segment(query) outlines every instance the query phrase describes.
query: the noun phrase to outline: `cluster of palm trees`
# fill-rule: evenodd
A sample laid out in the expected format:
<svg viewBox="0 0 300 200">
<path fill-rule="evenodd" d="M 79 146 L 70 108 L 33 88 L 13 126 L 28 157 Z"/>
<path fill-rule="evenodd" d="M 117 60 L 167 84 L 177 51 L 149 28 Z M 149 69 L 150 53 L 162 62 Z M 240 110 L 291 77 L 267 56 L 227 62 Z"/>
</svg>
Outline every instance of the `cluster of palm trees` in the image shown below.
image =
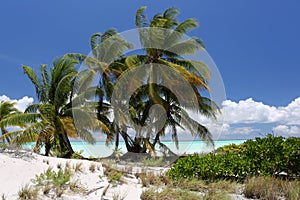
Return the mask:
<svg viewBox="0 0 300 200">
<path fill-rule="evenodd" d="M 28 142 L 35 142 L 34 151 L 38 152 L 44 144 L 45 150 L 45 155 L 55 154 L 61 157 L 71 157 L 74 152 L 69 138 L 79 138 L 92 144 L 96 142 L 93 133 L 100 130 L 106 135 L 107 143 L 115 142 L 116 150 L 122 137 L 128 152 L 155 154 L 157 146 L 167 148 L 160 139 L 165 136 L 167 132 L 171 134 L 173 140 L 178 147 L 178 127 L 184 129 L 193 135 L 212 142 L 211 134 L 208 129 L 190 116 L 188 111 L 193 111 L 214 119 L 218 108 L 212 100 L 201 95 L 201 91 L 209 91 L 208 82 L 210 75 L 208 67 L 200 61 L 184 59 L 183 56 L 192 54 L 204 48 L 199 38 L 184 38 L 185 33 L 198 26 L 197 22 L 193 19 L 188 19 L 180 24 L 176 18 L 179 12 L 176 8 L 169 8 L 162 14 L 156 14 L 150 21 L 146 18 L 145 11 L 146 7 L 141 7 L 136 14 L 136 24 L 143 49 L 142 53 L 133 55 L 127 55 L 123 53 L 133 46 L 123 38 L 112 28 L 103 34 L 97 33 L 92 35 L 90 42 L 92 50 L 92 54 L 88 56 L 77 54 L 68 54 L 54 61 L 53 65 L 49 70 L 46 65 L 41 65 L 39 76 L 32 68 L 23 65 L 23 69 L 35 88 L 37 97 L 39 102 L 31 105 L 22 113 L 15 109 L 13 103 L 1 102 L 0 107 L 0 126 L 2 134 L 1 139 L 13 144 L 24 144 Z M 177 76 L 182 77 L 191 89 L 194 98 L 189 98 L 185 92 L 179 92 L 185 90 Z M 153 106 L 158 106 L 164 110 L 163 115 L 156 114 L 154 122 L 152 110 Z M 96 75 L 100 75 L 97 85 L 93 87 L 91 83 Z M 9 126 L 19 126 L 19 129 L 8 132 L 5 128 Z M 87 66 L 86 70 L 78 70 L 79 65 Z M 156 123 L 161 121 L 160 117 L 164 118 L 163 123 Z M 181 100 L 188 97 L 185 102 Z M 122 79 L 122 84 L 117 85 Z M 132 91 L 128 97 L 128 91 Z M 130 80 L 125 79 L 130 76 Z M 136 84 L 141 86 L 136 88 Z"/>
</svg>

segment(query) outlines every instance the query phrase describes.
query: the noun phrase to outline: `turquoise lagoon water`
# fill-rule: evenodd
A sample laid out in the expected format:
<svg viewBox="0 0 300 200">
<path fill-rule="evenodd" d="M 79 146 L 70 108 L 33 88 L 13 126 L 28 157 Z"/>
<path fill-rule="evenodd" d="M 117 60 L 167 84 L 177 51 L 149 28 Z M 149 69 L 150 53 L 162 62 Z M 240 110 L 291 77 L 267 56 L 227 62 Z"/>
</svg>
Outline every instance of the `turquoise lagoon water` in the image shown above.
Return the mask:
<svg viewBox="0 0 300 200">
<path fill-rule="evenodd" d="M 175 153 L 179 155 L 183 154 L 206 153 L 218 148 L 219 147 L 230 144 L 240 144 L 246 141 L 247 140 L 216 140 L 218 141 L 214 141 L 214 147 L 210 145 L 207 145 L 205 142 L 201 141 L 180 141 L 179 144 L 179 148 L 177 149 L 174 142 L 170 141 L 162 142 L 166 145 Z M 112 154 L 114 148 L 114 144 L 109 145 L 111 146 L 107 146 L 106 147 L 105 142 L 97 142 L 97 143 L 93 145 L 85 142 L 71 142 L 74 151 L 81 152 L 82 150 L 82 155 L 86 157 L 92 156 L 101 158 L 102 157 L 106 157 Z M 119 144 L 119 148 L 122 153 L 126 153 L 126 147 L 124 142 L 120 142 Z M 25 146 L 25 148 L 33 149 L 34 143 L 31 143 Z"/>
</svg>

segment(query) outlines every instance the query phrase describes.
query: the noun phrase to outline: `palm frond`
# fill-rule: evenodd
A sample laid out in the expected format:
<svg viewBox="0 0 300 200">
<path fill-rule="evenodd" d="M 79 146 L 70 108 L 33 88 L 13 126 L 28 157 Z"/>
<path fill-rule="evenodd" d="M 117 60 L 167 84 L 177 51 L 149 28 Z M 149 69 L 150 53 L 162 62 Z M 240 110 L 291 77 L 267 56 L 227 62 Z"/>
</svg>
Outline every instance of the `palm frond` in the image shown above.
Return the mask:
<svg viewBox="0 0 300 200">
<path fill-rule="evenodd" d="M 92 50 L 95 49 L 98 43 L 97 40 L 101 37 L 101 33 L 97 32 L 99 33 L 96 33 L 92 34 L 90 41 L 91 48 Z"/>
<path fill-rule="evenodd" d="M 61 79 L 58 83 L 55 91 L 55 95 L 53 101 L 54 99 L 54 105 L 55 103 L 56 107 L 60 107 L 66 103 L 69 99 L 71 88 L 71 80 L 76 76 L 77 72 L 72 72 L 62 78 Z"/>
<path fill-rule="evenodd" d="M 50 81 L 50 79 L 47 69 L 47 65 L 43 64 L 42 66 L 41 64 L 41 72 L 43 87 L 43 91 L 45 92 L 43 92 L 45 96 L 45 98 L 49 98 L 47 97 L 48 93 Z"/>
<path fill-rule="evenodd" d="M 24 124 L 28 124 L 36 122 L 39 118 L 40 120 L 40 114 L 36 113 L 20 113 L 20 114 L 9 116 L 11 117 L 6 118 L 1 121 L 0 122 L 0 127 L 15 126 L 23 126 Z"/>
<path fill-rule="evenodd" d="M 38 79 L 38 77 L 34 70 L 30 67 L 28 66 L 24 66 L 24 65 L 22 66 L 25 74 L 26 74 L 33 84 L 35 88 L 36 92 L 36 94 L 39 100 L 43 102 L 46 100 L 46 95 L 41 84 L 40 83 Z"/>
<path fill-rule="evenodd" d="M 139 8 L 136 13 L 136 20 L 135 22 L 137 27 L 140 28 L 147 27 L 149 26 L 147 22 L 147 17 L 144 12 L 145 11 L 147 7 L 145 6 L 143 6 Z"/>
<path fill-rule="evenodd" d="M 174 44 L 174 43 L 168 48 L 166 48 L 166 51 L 174 53 L 178 55 L 192 55 L 196 53 L 198 51 L 203 50 L 203 47 L 197 42 L 192 38 L 189 38 L 189 39 L 179 42 Z"/>
<path fill-rule="evenodd" d="M 15 104 L 17 103 L 6 101 L 1 101 L 0 104 L 0 119 L 3 119 L 8 117 L 12 115 L 20 113 L 20 111 L 19 110 L 15 108 Z"/>
<path fill-rule="evenodd" d="M 40 104 L 33 104 L 29 105 L 25 110 L 24 113 L 37 113 L 39 108 Z"/>
<path fill-rule="evenodd" d="M 74 125 L 73 119 L 69 118 L 60 118 L 60 119 L 65 131 L 69 137 L 73 138 L 77 138 L 78 136 L 76 129 Z"/>
<path fill-rule="evenodd" d="M 197 137 L 199 137 L 205 141 L 206 141 L 211 144 L 215 144 L 213 142 L 212 136 L 210 132 L 206 127 L 202 125 L 198 122 L 191 118 L 187 112 L 185 110 L 181 109 L 180 115 L 181 113 L 181 119 L 180 123 L 185 127 L 191 132 L 192 136 Z"/>
</svg>

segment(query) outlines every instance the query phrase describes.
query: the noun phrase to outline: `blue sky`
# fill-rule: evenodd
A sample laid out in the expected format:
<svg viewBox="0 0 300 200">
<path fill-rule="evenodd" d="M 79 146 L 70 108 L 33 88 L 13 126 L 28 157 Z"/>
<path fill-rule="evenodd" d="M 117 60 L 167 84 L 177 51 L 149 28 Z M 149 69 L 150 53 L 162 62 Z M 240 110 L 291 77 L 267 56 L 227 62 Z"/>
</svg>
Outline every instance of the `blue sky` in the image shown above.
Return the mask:
<svg viewBox="0 0 300 200">
<path fill-rule="evenodd" d="M 300 135 L 300 125 L 298 101 L 300 80 L 299 76 L 300 72 L 299 62 L 300 32 L 300 3 L 295 0 L 280 1 L 276 0 L 269 1 L 253 0 L 242 1 L 238 0 L 219 1 L 215 0 L 173 1 L 125 1 L 121 0 L 101 1 L 97 0 L 87 1 L 70 0 L 62 1 L 55 0 L 46 2 L 44 1 L 33 0 L 29 1 L 7 1 L 1 3 L 0 12 L 0 67 L 1 71 L 0 86 L 0 96 L 5 95 L 12 99 L 20 99 L 26 96 L 35 98 L 34 89 L 29 80 L 24 76 L 21 65 L 28 65 L 37 69 L 41 63 L 51 64 L 54 58 L 70 52 L 77 52 L 86 54 L 90 52 L 89 39 L 92 33 L 102 32 L 114 26 L 120 32 L 134 28 L 135 11 L 144 4 L 148 7 L 147 12 L 149 17 L 158 12 L 163 12 L 167 7 L 175 6 L 181 11 L 178 19 L 182 21 L 188 18 L 196 18 L 201 26 L 190 33 L 189 36 L 195 35 L 203 40 L 207 50 L 213 59 L 221 73 L 226 89 L 227 100 L 226 109 L 238 113 L 243 110 L 242 114 L 255 112 L 258 116 L 249 121 L 249 116 L 233 116 L 225 123 L 230 126 L 228 132 L 237 133 L 227 137 L 239 137 L 243 134 L 247 137 L 258 132 L 264 133 L 273 130 L 281 134 Z M 278 116 L 277 120 L 270 119 L 262 121 L 260 113 L 265 114 L 269 108 L 276 108 L 269 114 Z M 279 117 L 280 111 L 289 109 L 295 112 L 292 116 L 288 113 Z M 283 120 L 290 117 L 293 121 Z M 240 121 L 233 121 L 237 117 Z"/>
</svg>

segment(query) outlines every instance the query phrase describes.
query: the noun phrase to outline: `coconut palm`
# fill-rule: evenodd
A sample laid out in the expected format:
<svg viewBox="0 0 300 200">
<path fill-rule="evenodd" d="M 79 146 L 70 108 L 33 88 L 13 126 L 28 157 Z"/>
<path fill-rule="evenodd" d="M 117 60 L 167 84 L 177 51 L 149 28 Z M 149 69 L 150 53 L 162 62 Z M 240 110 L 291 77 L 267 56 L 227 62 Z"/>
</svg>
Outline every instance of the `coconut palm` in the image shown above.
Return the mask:
<svg viewBox="0 0 300 200">
<path fill-rule="evenodd" d="M 15 115 L 19 113 L 20 112 L 19 110 L 15 108 L 15 103 L 14 103 L 7 101 L 1 101 L 0 104 L 0 122 L 5 119 Z M 7 142 L 10 143 L 10 138 L 5 136 L 8 132 L 5 128 L 4 126 L 0 126 L 3 140 L 3 144 L 5 142 L 5 138 Z"/>
<path fill-rule="evenodd" d="M 202 96 L 200 92 L 206 91 L 209 92 L 208 81 L 210 78 L 209 68 L 203 63 L 195 60 L 184 59 L 183 56 L 194 54 L 204 49 L 204 47 L 200 39 L 195 37 L 185 39 L 185 34 L 199 25 L 194 19 L 189 19 L 179 24 L 176 17 L 180 12 L 175 8 L 169 8 L 162 14 L 157 14 L 148 22 L 147 18 L 144 12 L 147 7 L 141 7 L 136 14 L 136 25 L 139 30 L 139 35 L 142 46 L 143 45 L 145 54 L 134 55 L 126 57 L 124 61 L 126 66 L 124 72 L 132 71 L 136 71 L 140 77 L 129 80 L 121 86 L 129 89 L 136 86 L 137 82 L 143 80 L 144 86 L 135 91 L 129 102 L 121 101 L 125 105 L 129 104 L 130 115 L 124 116 L 133 120 L 120 120 L 118 125 L 124 127 L 124 122 L 128 121 L 135 122 L 131 124 L 126 125 L 131 126 L 136 132 L 133 137 L 128 133 L 126 128 L 120 129 L 128 151 L 131 152 L 143 153 L 147 151 L 154 152 L 156 143 L 163 145 L 160 141 L 160 137 L 164 136 L 166 131 L 170 131 L 173 139 L 178 147 L 178 141 L 177 126 L 186 129 L 194 136 L 198 136 L 207 141 L 212 142 L 211 134 L 208 129 L 189 116 L 188 110 L 203 114 L 207 117 L 214 118 L 218 108 L 216 104 L 208 98 Z M 159 129 L 150 117 L 150 108 L 155 105 L 159 105 L 166 110 L 166 121 L 162 128 Z M 185 92 L 175 92 L 165 87 L 168 86 L 178 91 L 185 91 L 182 82 L 178 76 L 182 77 L 193 90 L 191 96 L 195 95 L 196 99 L 188 99 L 180 103 L 180 99 L 188 98 Z M 117 94 L 122 97 L 117 99 L 126 99 L 127 90 L 119 90 L 125 94 Z M 143 133 L 140 127 L 149 125 L 153 126 Z M 120 110 L 114 110 L 115 117 L 120 114 Z M 134 77 L 137 74 L 131 73 L 130 77 Z M 140 70 L 140 66 L 144 66 L 145 70 Z M 155 117 L 159 120 L 159 115 Z M 117 106 L 118 109 L 123 106 Z"/>
<path fill-rule="evenodd" d="M 90 131 L 94 131 L 99 127 L 108 130 L 103 124 L 93 118 L 91 113 L 96 113 L 92 105 L 81 107 L 74 107 L 71 102 L 76 101 L 78 105 L 86 104 L 83 97 L 84 95 L 88 95 L 89 91 L 85 86 L 89 80 L 91 72 L 82 72 L 79 75 L 75 68 L 78 63 L 75 59 L 65 56 L 54 61 L 49 72 L 46 65 L 41 65 L 41 76 L 39 77 L 35 71 L 31 67 L 23 66 L 24 71 L 35 87 L 37 96 L 39 103 L 33 104 L 28 107 L 23 114 L 8 118 L 1 123 L 5 124 L 16 125 L 20 123 L 29 125 L 24 129 L 8 133 L 14 138 L 11 142 L 18 144 L 23 144 L 29 142 L 37 142 L 33 150 L 39 151 L 42 145 L 45 144 L 45 155 L 49 155 L 51 151 L 61 157 L 70 157 L 74 152 L 70 142 L 69 137 L 75 138 L 79 137 L 90 143 L 96 142 Z M 86 93 L 74 98 L 72 92 L 73 86 L 80 90 L 85 90 Z M 82 116 L 82 118 L 73 119 L 73 113 Z"/>
<path fill-rule="evenodd" d="M 116 134 L 107 134 L 106 144 L 111 144 L 115 139 L 115 146 L 116 150 L 118 149 L 119 139 L 119 134 L 118 127 L 115 122 L 110 120 L 107 115 L 110 115 L 111 108 L 109 103 L 114 89 L 115 81 L 121 74 L 125 70 L 126 66 L 124 62 L 124 51 L 131 48 L 133 46 L 127 42 L 119 35 L 115 29 L 109 29 L 102 34 L 98 33 L 93 34 L 90 39 L 90 45 L 92 50 L 90 55 L 86 56 L 81 54 L 73 53 L 68 54 L 69 57 L 74 58 L 83 66 L 84 66 L 91 71 L 94 72 L 94 76 L 100 75 L 98 86 L 94 93 L 95 96 L 90 97 L 98 99 L 97 106 L 97 119 L 99 120 L 109 128 L 111 132 Z M 76 91 L 77 94 L 81 93 L 80 91 Z M 91 81 L 94 77 L 90 77 Z"/>
</svg>

